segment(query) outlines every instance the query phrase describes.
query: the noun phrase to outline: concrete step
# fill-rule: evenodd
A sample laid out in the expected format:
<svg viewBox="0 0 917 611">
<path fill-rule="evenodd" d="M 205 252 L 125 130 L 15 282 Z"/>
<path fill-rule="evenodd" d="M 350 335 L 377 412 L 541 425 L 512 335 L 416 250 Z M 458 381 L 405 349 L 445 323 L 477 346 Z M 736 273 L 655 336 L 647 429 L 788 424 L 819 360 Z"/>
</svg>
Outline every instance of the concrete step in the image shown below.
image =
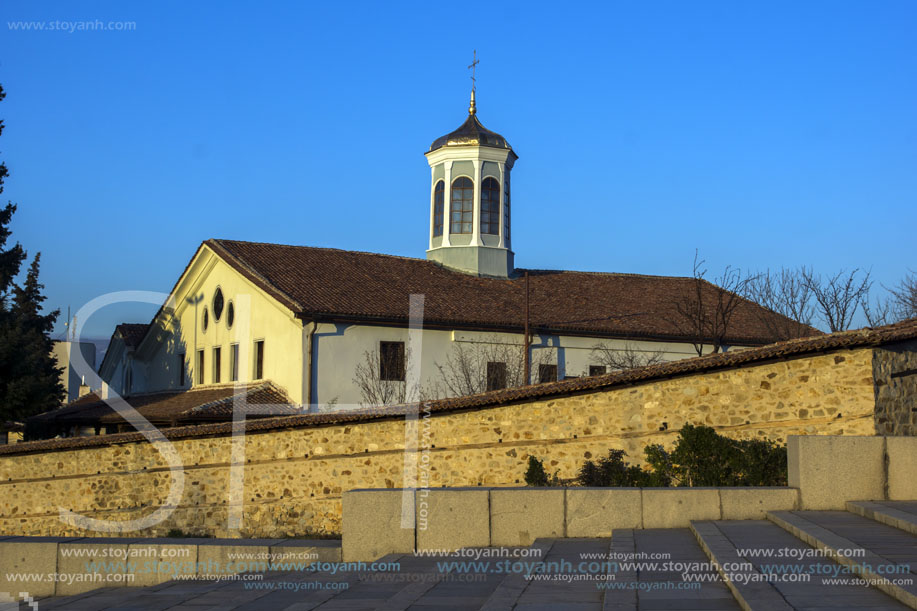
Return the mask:
<svg viewBox="0 0 917 611">
<path fill-rule="evenodd" d="M 901 530 L 846 511 L 777 511 L 766 514 L 769 520 L 811 546 L 821 550 L 833 560 L 849 570 L 847 577 L 859 576 L 875 587 L 912 608 L 917 610 L 917 537 Z"/>
<path fill-rule="evenodd" d="M 618 563 L 613 579 L 604 584 L 603 609 L 621 611 L 668 609 L 677 610 L 737 610 L 743 608 L 720 578 L 689 528 L 669 529 L 615 530 L 612 535 L 611 551 L 618 555 L 610 560 Z"/>
<path fill-rule="evenodd" d="M 497 586 L 481 607 L 481 611 L 509 611 L 514 608 L 528 585 L 524 575 L 515 573 L 509 573 L 502 578 Z M 545 558 L 556 540 L 542 538 L 535 541 L 529 548 L 536 551 L 529 560 L 534 562 Z"/>
<path fill-rule="evenodd" d="M 710 561 L 716 564 L 718 573 L 744 611 L 767 609 L 775 611 L 793 611 L 792 607 L 775 587 L 768 583 L 766 579 L 754 565 L 744 567 L 750 564 L 738 551 L 733 543 L 721 530 L 718 522 L 692 522 L 691 529 Z"/>
<path fill-rule="evenodd" d="M 847 501 L 846 506 L 848 511 L 860 516 L 903 530 L 911 534 L 917 535 L 917 501 Z"/>
<path fill-rule="evenodd" d="M 691 528 L 710 559 L 720 567 L 718 571 L 744 610 L 834 609 L 867 610 L 909 608 L 879 590 L 849 583 L 841 584 L 836 582 L 838 565 L 775 524 L 766 520 L 695 522 Z"/>
</svg>

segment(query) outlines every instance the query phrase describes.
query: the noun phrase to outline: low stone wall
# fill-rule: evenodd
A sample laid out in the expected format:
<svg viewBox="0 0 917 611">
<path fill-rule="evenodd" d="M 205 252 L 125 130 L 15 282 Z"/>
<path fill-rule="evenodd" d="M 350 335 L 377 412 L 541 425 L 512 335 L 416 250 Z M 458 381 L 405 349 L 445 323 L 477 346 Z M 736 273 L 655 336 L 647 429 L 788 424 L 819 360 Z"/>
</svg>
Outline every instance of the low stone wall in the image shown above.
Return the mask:
<svg viewBox="0 0 917 611">
<path fill-rule="evenodd" d="M 451 551 L 468 547 L 511 547 L 531 545 L 538 538 L 587 537 L 609 537 L 614 529 L 689 527 L 691 520 L 764 519 L 767 511 L 799 509 L 798 490 L 791 488 L 491 488 L 412 490 L 355 490 L 344 493 L 343 561 L 371 561 L 390 553 L 410 553 L 416 551 Z"/>
<path fill-rule="evenodd" d="M 545 468 L 566 478 L 574 476 L 584 460 L 604 455 L 612 448 L 626 449 L 632 461 L 640 461 L 645 444 L 660 443 L 670 446 L 684 423 L 705 424 L 735 438 L 769 437 L 781 441 L 794 434 L 875 435 L 874 349 L 859 348 L 704 372 L 591 391 L 461 411 L 442 411 L 420 419 L 416 432 L 422 468 L 420 483 L 433 487 L 520 486 L 529 454 L 545 459 Z M 404 417 L 288 428 L 248 434 L 244 439 L 243 516 L 240 531 L 227 529 L 232 438 L 227 436 L 182 438 L 171 441 L 184 467 L 183 496 L 167 520 L 140 533 L 110 533 L 161 537 L 174 528 L 194 534 L 275 538 L 341 532 L 342 492 L 362 488 L 399 488 L 404 486 L 406 427 Z M 101 536 L 60 521 L 61 509 L 100 519 L 120 521 L 147 516 L 165 502 L 172 476 L 161 454 L 149 443 L 123 442 L 108 446 L 0 456 L 0 535 Z"/>
<path fill-rule="evenodd" d="M 410 553 L 416 551 L 451 551 L 466 547 L 529 546 L 538 538 L 584 537 L 609 537 L 614 529 L 685 528 L 693 521 L 763 519 L 769 511 L 844 509 L 848 501 L 917 499 L 914 472 L 917 462 L 917 437 L 866 437 L 792 436 L 789 441 L 788 477 L 791 487 L 677 488 L 485 488 L 414 490 L 356 490 L 345 492 L 342 552 L 345 561 L 371 561 L 389 553 Z"/>
<path fill-rule="evenodd" d="M 67 596 L 107 587 L 141 587 L 159 584 L 176 578 L 187 579 L 261 571 L 301 570 L 315 562 L 340 562 L 341 549 L 338 541 L 268 540 L 212 541 L 198 539 L 62 538 L 8 537 L 0 539 L 0 592 L 14 592 L 27 591 L 32 597 Z M 36 577 L 58 573 L 59 580 L 36 579 Z"/>
</svg>

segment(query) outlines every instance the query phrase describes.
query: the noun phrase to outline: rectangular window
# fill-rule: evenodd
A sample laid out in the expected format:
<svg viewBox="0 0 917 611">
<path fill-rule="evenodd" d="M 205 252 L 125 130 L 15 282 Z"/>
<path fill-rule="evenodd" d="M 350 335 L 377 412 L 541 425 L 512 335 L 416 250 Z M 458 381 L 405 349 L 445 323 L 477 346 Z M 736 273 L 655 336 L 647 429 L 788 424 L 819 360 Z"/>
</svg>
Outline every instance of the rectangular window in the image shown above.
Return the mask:
<svg viewBox="0 0 917 611">
<path fill-rule="evenodd" d="M 604 375 L 607 371 L 606 366 L 600 365 L 589 365 L 589 376 Z"/>
<path fill-rule="evenodd" d="M 259 340 L 254 342 L 254 379 L 259 380 L 263 378 L 264 372 L 264 340 Z"/>
<path fill-rule="evenodd" d="M 557 381 L 557 365 L 549 364 L 541 364 L 538 371 L 539 375 L 539 383 L 553 382 Z"/>
<path fill-rule="evenodd" d="M 4 431 L 0 433 L 0 445 L 8 445 L 9 441 L 9 436 L 8 432 Z"/>
<path fill-rule="evenodd" d="M 197 384 L 201 385 L 205 383 L 205 369 L 204 371 L 205 363 L 205 354 L 204 350 L 198 350 L 197 355 L 197 361 L 196 365 L 197 373 L 196 375 L 197 379 Z"/>
<path fill-rule="evenodd" d="M 231 344 L 230 349 L 230 380 L 234 382 L 239 380 L 239 344 Z"/>
<path fill-rule="evenodd" d="M 506 388 L 507 372 L 507 366 L 505 362 L 487 362 L 487 391 L 497 390 Z"/>
<path fill-rule="evenodd" d="M 213 383 L 221 383 L 221 347 L 214 347 L 213 350 L 213 376 L 212 374 Z"/>
<path fill-rule="evenodd" d="M 185 387 L 185 353 L 179 353 L 178 356 L 178 381 L 179 387 Z"/>
<path fill-rule="evenodd" d="M 405 381 L 405 346 L 404 342 L 383 342 L 380 342 L 380 380 L 385 381 Z"/>
</svg>

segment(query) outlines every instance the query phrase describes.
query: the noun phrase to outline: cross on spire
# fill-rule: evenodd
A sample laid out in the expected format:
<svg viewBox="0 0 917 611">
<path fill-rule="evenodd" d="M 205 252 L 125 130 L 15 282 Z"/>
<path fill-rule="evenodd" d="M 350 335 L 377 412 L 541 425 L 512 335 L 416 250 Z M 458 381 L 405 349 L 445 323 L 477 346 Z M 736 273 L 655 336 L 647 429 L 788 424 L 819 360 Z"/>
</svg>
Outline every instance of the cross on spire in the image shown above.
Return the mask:
<svg viewBox="0 0 917 611">
<path fill-rule="evenodd" d="M 476 67 L 479 62 L 476 57 L 476 50 L 474 50 L 473 58 L 473 62 L 467 68 L 472 70 L 472 74 L 471 79 L 473 84 L 472 89 L 474 92 L 476 83 L 475 74 Z"/>
<path fill-rule="evenodd" d="M 475 94 L 476 82 L 475 75 L 476 67 L 479 61 L 476 57 L 476 50 L 474 50 L 473 58 L 473 62 L 467 68 L 472 70 L 472 77 L 471 75 L 472 84 L 471 99 L 469 109 L 469 114 L 473 116 L 476 112 Z"/>
</svg>

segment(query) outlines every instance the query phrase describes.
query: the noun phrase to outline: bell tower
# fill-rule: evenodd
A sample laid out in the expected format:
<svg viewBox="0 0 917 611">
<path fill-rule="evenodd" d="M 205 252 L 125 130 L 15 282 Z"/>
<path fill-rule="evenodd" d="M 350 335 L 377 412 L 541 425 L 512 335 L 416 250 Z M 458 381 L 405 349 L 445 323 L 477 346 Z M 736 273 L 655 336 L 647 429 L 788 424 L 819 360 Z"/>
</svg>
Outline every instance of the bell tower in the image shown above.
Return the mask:
<svg viewBox="0 0 917 611">
<path fill-rule="evenodd" d="M 471 274 L 494 277 L 509 277 L 514 269 L 510 230 L 511 226 L 510 174 L 517 156 L 505 138 L 485 128 L 476 116 L 475 89 L 473 85 L 467 119 L 458 129 L 435 140 L 425 154 L 431 169 L 431 188 L 428 260 L 436 261 L 447 267 Z"/>
</svg>

